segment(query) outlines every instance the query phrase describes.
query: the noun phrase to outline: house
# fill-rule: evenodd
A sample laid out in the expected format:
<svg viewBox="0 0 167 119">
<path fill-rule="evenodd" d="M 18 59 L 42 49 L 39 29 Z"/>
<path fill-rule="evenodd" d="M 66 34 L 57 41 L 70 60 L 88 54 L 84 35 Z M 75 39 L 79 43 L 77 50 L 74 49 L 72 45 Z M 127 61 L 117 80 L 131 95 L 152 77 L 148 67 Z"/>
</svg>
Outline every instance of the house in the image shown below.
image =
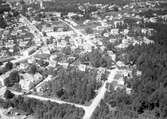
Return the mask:
<svg viewBox="0 0 167 119">
<path fill-rule="evenodd" d="M 101 31 L 102 31 L 107 28 L 103 26 L 98 26 L 97 25 L 96 30 Z"/>
<path fill-rule="evenodd" d="M 31 89 L 38 83 L 42 80 L 43 80 L 43 76 L 39 73 L 37 73 L 33 75 L 32 75 L 28 73 L 23 73 L 25 74 L 20 74 L 22 78 L 19 83 L 22 89 L 26 91 L 29 91 Z"/>
<path fill-rule="evenodd" d="M 5 46 L 8 48 L 11 48 L 15 45 L 13 40 L 8 40 L 8 42 L 5 42 Z"/>
<path fill-rule="evenodd" d="M 153 17 L 148 20 L 152 23 L 156 23 L 157 22 L 157 18 Z"/>
<path fill-rule="evenodd" d="M 118 40 L 116 38 L 112 38 L 109 40 L 111 43 L 114 43 Z"/>
<path fill-rule="evenodd" d="M 6 56 L 7 55 L 6 52 L 7 54 L 7 49 L 1 49 L 0 52 L 0 56 Z"/>
<path fill-rule="evenodd" d="M 104 33 L 103 36 L 105 37 L 109 37 L 111 35 L 108 33 Z"/>
<path fill-rule="evenodd" d="M 128 35 L 129 31 L 129 29 L 124 29 L 123 33 L 124 35 Z"/>
<path fill-rule="evenodd" d="M 78 14 L 71 12 L 70 13 L 69 11 L 68 16 L 70 18 L 74 16 Z"/>
<path fill-rule="evenodd" d="M 155 42 L 153 40 L 149 40 L 149 39 L 145 37 L 144 36 L 143 41 L 145 44 L 151 44 Z"/>
<path fill-rule="evenodd" d="M 20 63 L 20 65 L 18 67 L 19 70 L 23 70 L 29 67 L 28 66 L 28 65 L 24 63 Z"/>
<path fill-rule="evenodd" d="M 165 21 L 167 21 L 167 14 L 163 15 L 160 17 Z"/>
<path fill-rule="evenodd" d="M 85 73 L 86 69 L 86 65 L 80 64 L 78 67 L 80 71 L 84 71 Z"/>
<path fill-rule="evenodd" d="M 36 58 L 29 58 L 28 60 L 27 58 L 27 63 L 30 64 L 34 64 L 36 62 L 35 59 Z"/>
<path fill-rule="evenodd" d="M 29 41 L 20 41 L 19 44 L 20 47 L 26 47 Z"/>
<path fill-rule="evenodd" d="M 111 29 L 110 33 L 113 35 L 119 35 L 119 29 Z"/>
<path fill-rule="evenodd" d="M 48 47 L 44 47 L 41 49 L 41 53 L 48 54 L 50 54 L 50 51 Z"/>
<path fill-rule="evenodd" d="M 44 25 L 42 29 L 43 32 L 53 32 L 53 27 L 49 27 L 45 25 Z"/>
<path fill-rule="evenodd" d="M 113 53 L 113 51 L 107 51 L 108 55 L 110 56 L 113 61 L 116 61 L 116 54 Z"/>
</svg>

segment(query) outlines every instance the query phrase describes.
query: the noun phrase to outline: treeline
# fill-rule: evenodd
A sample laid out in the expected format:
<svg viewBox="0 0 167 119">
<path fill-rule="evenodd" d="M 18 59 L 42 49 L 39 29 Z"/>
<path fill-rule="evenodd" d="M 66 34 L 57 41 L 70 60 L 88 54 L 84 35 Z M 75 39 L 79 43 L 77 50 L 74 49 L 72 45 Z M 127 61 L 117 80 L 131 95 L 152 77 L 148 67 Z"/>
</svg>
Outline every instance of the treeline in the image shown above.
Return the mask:
<svg viewBox="0 0 167 119">
<path fill-rule="evenodd" d="M 56 3 L 60 3 L 64 4 L 69 3 L 76 4 L 80 3 L 81 4 L 86 3 L 90 2 L 88 3 L 97 4 L 114 4 L 112 3 L 117 4 L 127 4 L 128 1 L 131 1 L 129 0 L 124 0 L 126 1 L 118 0 L 111 0 L 113 1 L 109 0 L 61 0 L 63 1 L 56 0 L 52 0 Z"/>
<path fill-rule="evenodd" d="M 42 91 L 43 95 L 51 97 L 57 97 L 61 99 L 66 101 L 73 102 L 77 103 L 84 104 L 88 103 L 90 100 L 94 98 L 96 94 L 95 90 L 98 90 L 101 85 L 102 85 L 102 81 L 96 81 L 97 72 L 94 70 L 86 70 L 85 72 L 81 71 L 76 68 L 69 68 L 65 69 L 61 68 L 61 69 L 55 72 L 55 77 L 53 80 L 49 81 L 43 86 L 42 87 Z M 105 76 L 101 77 L 104 78 L 101 80 L 106 80 L 107 78 L 106 74 Z"/>
<path fill-rule="evenodd" d="M 69 4 L 69 2 L 65 3 L 51 2 L 47 2 L 43 5 L 45 6 L 45 10 L 44 11 L 46 12 L 50 12 L 54 11 L 55 12 L 60 12 L 68 14 L 66 13 L 70 12 L 78 12 L 79 10 L 76 4 Z"/>
<path fill-rule="evenodd" d="M 109 5 L 114 4 L 121 5 L 121 6 L 129 3 L 131 1 L 129 0 L 123 0 L 125 1 L 119 0 L 60 0 L 62 1 L 58 0 L 54 0 L 51 2 L 45 2 L 44 6 L 47 8 L 44 10 L 48 11 L 52 11 L 65 12 L 77 12 L 79 11 L 78 6 L 78 4 L 82 4 L 81 5 L 85 3 L 89 3 L 88 2 L 92 4 L 107 4 Z"/>
<path fill-rule="evenodd" d="M 36 116 L 37 119 L 81 119 L 84 113 L 84 111 L 83 110 L 70 105 L 64 104 L 59 104 L 47 101 L 47 102 L 40 101 L 35 99 L 27 98 L 25 98 L 21 96 L 16 97 L 16 95 L 13 99 L 9 99 L 5 101 L 1 99 L 0 100 L 0 105 L 5 108 L 13 107 L 14 109 L 23 111 L 24 112 L 28 115 L 32 114 Z"/>
</svg>

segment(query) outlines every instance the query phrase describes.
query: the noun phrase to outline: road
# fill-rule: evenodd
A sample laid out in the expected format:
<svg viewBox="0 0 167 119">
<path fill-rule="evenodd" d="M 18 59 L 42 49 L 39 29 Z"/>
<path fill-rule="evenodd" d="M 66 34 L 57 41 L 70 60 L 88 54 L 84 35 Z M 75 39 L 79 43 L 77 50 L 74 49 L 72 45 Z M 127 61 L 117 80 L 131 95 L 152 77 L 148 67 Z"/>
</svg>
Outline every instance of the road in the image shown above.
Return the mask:
<svg viewBox="0 0 167 119">
<path fill-rule="evenodd" d="M 50 81 L 51 79 L 52 81 L 52 76 L 50 75 L 42 81 L 33 88 L 37 88 L 36 89 L 38 88 L 43 84 L 46 82 Z"/>
<path fill-rule="evenodd" d="M 80 36 L 82 36 L 84 39 L 85 35 L 77 29 L 72 26 L 72 25 L 65 21 L 59 18 L 58 20 L 69 26 L 72 30 Z"/>
<path fill-rule="evenodd" d="M 106 92 L 107 91 L 106 86 L 107 83 L 111 83 L 114 79 L 115 74 L 117 73 L 117 69 L 115 69 L 111 71 L 109 75 L 108 80 L 104 82 L 103 86 L 99 89 L 99 91 L 97 95 L 93 100 L 91 105 L 89 106 L 85 112 L 84 117 L 83 115 L 83 119 L 90 119 L 93 114 L 93 113 L 97 107 L 98 106 L 99 106 L 101 101 L 104 97 Z"/>
<path fill-rule="evenodd" d="M 37 51 L 30 55 L 26 56 L 15 56 L 16 58 L 16 60 L 10 61 L 15 64 L 16 63 L 18 63 L 29 59 L 38 53 L 39 51 L 37 49 Z"/>
<path fill-rule="evenodd" d="M 18 95 L 24 95 L 24 97 L 26 97 L 35 99 L 43 101 L 49 101 L 54 102 L 60 104 L 65 104 L 74 105 L 76 107 L 81 108 L 85 110 L 87 110 L 87 107 L 85 106 L 73 103 L 67 102 L 61 100 L 50 98 L 48 98 L 44 97 L 31 94 L 25 95 L 23 93 L 11 90 L 10 90 L 13 94 Z"/>
<path fill-rule="evenodd" d="M 47 45 L 47 44 L 46 40 L 47 42 L 46 38 L 45 38 L 40 30 L 28 20 L 25 16 L 21 15 L 20 15 L 22 20 L 20 21 L 27 26 L 30 30 L 30 32 L 34 35 L 36 43 L 37 42 L 38 42 L 42 41 L 46 47 Z"/>
<path fill-rule="evenodd" d="M 25 16 L 21 15 L 20 15 L 23 21 L 22 20 L 23 24 L 24 24 L 28 27 L 29 27 L 30 30 L 33 34 L 36 33 L 35 35 L 39 35 L 37 36 L 41 37 L 44 35 L 38 30 L 40 29 L 36 28 L 37 27 L 33 25 Z"/>
</svg>

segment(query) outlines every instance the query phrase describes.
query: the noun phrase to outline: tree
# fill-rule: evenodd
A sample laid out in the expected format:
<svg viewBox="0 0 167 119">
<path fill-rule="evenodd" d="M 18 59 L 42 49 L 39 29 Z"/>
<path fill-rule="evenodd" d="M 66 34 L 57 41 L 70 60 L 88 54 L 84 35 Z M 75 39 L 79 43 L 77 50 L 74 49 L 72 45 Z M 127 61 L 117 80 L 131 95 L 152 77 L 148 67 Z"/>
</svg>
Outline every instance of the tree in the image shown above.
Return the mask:
<svg viewBox="0 0 167 119">
<path fill-rule="evenodd" d="M 5 70 L 8 71 L 12 69 L 13 67 L 13 63 L 9 62 L 5 65 Z"/>
<path fill-rule="evenodd" d="M 36 65 L 31 65 L 29 69 L 29 73 L 34 75 L 37 71 L 38 70 Z"/>
<path fill-rule="evenodd" d="M 19 72 L 18 71 L 14 71 L 10 73 L 9 78 L 13 83 L 18 83 L 20 80 Z"/>
<path fill-rule="evenodd" d="M 6 90 L 5 94 L 4 95 L 5 98 L 8 99 L 12 99 L 15 95 L 12 93 L 10 92 L 12 91 Z"/>
<path fill-rule="evenodd" d="M 47 35 L 47 33 L 46 32 L 42 32 L 44 37 L 48 36 Z"/>
<path fill-rule="evenodd" d="M 66 55 L 70 55 L 72 52 L 71 48 L 72 47 L 68 46 L 64 48 L 63 49 L 63 53 Z"/>
<path fill-rule="evenodd" d="M 14 84 L 19 82 L 20 81 L 20 77 L 18 71 L 14 71 L 10 73 L 9 77 L 4 80 L 4 82 L 5 86 L 10 87 L 12 87 Z"/>
<path fill-rule="evenodd" d="M 7 24 L 4 18 L 0 15 L 0 28 L 6 28 L 7 26 Z"/>
<path fill-rule="evenodd" d="M 11 78 L 6 78 L 4 81 L 5 86 L 10 87 L 11 87 L 15 84 L 9 79 Z"/>
<path fill-rule="evenodd" d="M 93 32 L 94 32 L 92 28 L 89 27 L 85 29 L 86 33 L 89 34 L 93 34 Z"/>
<path fill-rule="evenodd" d="M 56 27 L 54 27 L 53 30 L 55 32 L 57 32 L 58 28 Z"/>
</svg>

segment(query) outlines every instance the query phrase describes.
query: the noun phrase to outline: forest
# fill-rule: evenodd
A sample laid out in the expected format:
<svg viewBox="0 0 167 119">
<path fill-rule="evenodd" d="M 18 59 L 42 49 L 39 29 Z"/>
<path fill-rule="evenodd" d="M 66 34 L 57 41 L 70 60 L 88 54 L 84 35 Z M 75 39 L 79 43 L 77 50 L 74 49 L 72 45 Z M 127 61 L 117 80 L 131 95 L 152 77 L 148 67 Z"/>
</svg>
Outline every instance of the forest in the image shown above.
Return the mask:
<svg viewBox="0 0 167 119">
<path fill-rule="evenodd" d="M 126 63 L 130 65 L 136 65 L 138 70 L 142 71 L 142 76 L 137 76 L 134 72 L 132 80 L 131 78 L 125 81 L 125 85 L 130 88 L 132 89 L 132 91 L 130 95 L 126 93 L 125 89 L 122 89 L 114 91 L 111 87 L 111 92 L 107 93 L 105 98 L 101 103 L 101 107 L 98 108 L 94 114 L 93 119 L 166 119 L 167 117 L 167 33 L 167 24 L 166 24 L 158 22 L 156 23 L 146 23 L 145 26 L 151 28 L 155 29 L 156 33 L 153 34 L 149 39 L 155 40 L 153 41 L 156 43 L 147 45 L 146 44 L 131 46 L 128 47 L 125 52 L 129 55 L 127 55 Z M 117 107 L 114 110 L 113 107 Z"/>
<path fill-rule="evenodd" d="M 76 68 L 72 67 L 68 67 L 67 69 L 61 68 L 58 70 L 54 72 L 55 76 L 52 80 L 49 81 L 42 86 L 42 91 L 38 93 L 48 97 L 56 97 L 66 101 L 78 103 L 82 104 L 86 104 L 89 103 L 90 100 L 94 98 L 96 94 L 95 90 L 98 90 L 102 84 L 102 81 L 98 81 L 96 80 L 97 72 L 96 70 L 90 69 L 86 69 L 86 71 L 81 71 Z M 107 79 L 107 75 L 105 74 L 103 75 L 102 76 L 102 80 L 106 80 Z"/>
</svg>

